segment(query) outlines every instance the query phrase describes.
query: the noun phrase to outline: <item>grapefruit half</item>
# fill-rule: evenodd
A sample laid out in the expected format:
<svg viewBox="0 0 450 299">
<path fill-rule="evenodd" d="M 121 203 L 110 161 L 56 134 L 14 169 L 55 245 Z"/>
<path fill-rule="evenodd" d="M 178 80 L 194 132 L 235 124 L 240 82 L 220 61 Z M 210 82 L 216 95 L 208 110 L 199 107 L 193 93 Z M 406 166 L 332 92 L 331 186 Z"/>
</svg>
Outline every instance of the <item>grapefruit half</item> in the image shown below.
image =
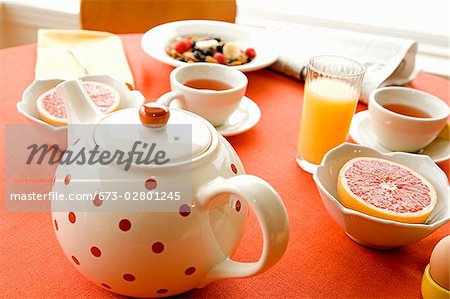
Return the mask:
<svg viewBox="0 0 450 299">
<path fill-rule="evenodd" d="M 337 190 L 340 202 L 346 207 L 375 217 L 406 223 L 424 223 L 429 216 L 436 205 L 437 197 L 436 192 L 432 184 L 419 174 L 413 170 L 403 165 L 383 159 L 362 157 L 349 160 L 341 169 L 338 177 Z"/>
<path fill-rule="evenodd" d="M 37 99 L 36 106 L 41 119 L 46 122 L 55 126 L 62 126 L 67 125 L 67 116 L 65 104 L 61 94 L 54 87 L 44 93 Z M 97 107 L 104 113 L 109 113 L 116 110 L 118 108 L 120 101 L 120 95 L 115 89 L 108 85 L 99 82 L 87 81 L 83 81 L 82 85 L 90 98 Z"/>
</svg>

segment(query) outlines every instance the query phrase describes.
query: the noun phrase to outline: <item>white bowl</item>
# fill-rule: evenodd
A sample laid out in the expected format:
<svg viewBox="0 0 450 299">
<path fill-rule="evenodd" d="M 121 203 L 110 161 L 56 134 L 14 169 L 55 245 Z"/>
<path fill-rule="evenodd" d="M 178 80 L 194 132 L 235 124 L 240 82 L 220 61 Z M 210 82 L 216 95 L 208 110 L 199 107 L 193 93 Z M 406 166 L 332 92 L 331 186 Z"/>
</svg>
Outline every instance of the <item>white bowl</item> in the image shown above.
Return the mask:
<svg viewBox="0 0 450 299">
<path fill-rule="evenodd" d="M 360 244 L 368 247 L 380 249 L 388 249 L 413 243 L 419 241 L 429 235 L 450 220 L 449 209 L 449 187 L 446 175 L 428 156 L 405 153 L 391 153 L 383 154 L 368 147 L 347 143 L 345 143 L 327 152 L 321 164 L 314 173 L 313 177 L 324 205 L 330 215 L 345 231 L 350 238 Z M 414 170 L 424 176 L 435 188 L 437 192 L 437 203 L 435 208 L 425 224 L 410 224 L 377 218 L 345 207 L 339 202 L 336 189 L 339 171 L 346 162 L 357 157 L 372 157 L 384 159 L 402 164 Z"/>
<path fill-rule="evenodd" d="M 36 102 L 39 96 L 50 89 L 55 87 L 65 80 L 57 79 L 51 79 L 47 80 L 37 80 L 27 87 L 22 96 L 22 100 L 16 104 L 18 112 L 37 125 L 35 129 L 36 133 L 42 136 L 42 143 L 55 144 L 59 145 L 61 149 L 66 149 L 67 130 L 67 126 L 55 126 L 41 120 L 36 107 Z M 111 86 L 119 92 L 121 100 L 118 109 L 122 109 L 132 107 L 139 107 L 144 103 L 145 99 L 141 93 L 135 90 L 130 91 L 125 84 L 105 75 L 89 75 L 79 78 L 83 81 L 94 81 L 103 83 Z"/>
<path fill-rule="evenodd" d="M 194 35 L 218 37 L 227 42 L 233 42 L 242 48 L 246 48 L 250 47 L 255 49 L 256 53 L 256 58 L 249 63 L 231 67 L 244 72 L 254 71 L 268 66 L 274 63 L 278 57 L 278 50 L 274 42 L 274 38 L 270 36 L 270 32 L 259 29 L 244 26 L 226 22 L 199 20 L 189 20 L 187 21 L 180 21 L 168 23 L 152 28 L 143 35 L 141 42 L 141 46 L 146 53 L 157 60 L 175 67 L 187 64 L 187 63 L 179 61 L 171 57 L 166 53 L 166 49 L 171 42 L 178 36 Z"/>
</svg>

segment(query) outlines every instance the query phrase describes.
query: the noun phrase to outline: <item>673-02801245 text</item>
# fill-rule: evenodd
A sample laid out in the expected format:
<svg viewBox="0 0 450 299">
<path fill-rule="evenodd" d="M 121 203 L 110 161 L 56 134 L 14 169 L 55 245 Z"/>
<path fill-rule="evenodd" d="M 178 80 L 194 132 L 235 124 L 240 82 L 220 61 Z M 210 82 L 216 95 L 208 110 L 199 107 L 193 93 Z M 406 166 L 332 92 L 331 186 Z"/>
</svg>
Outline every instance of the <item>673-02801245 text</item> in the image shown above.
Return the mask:
<svg viewBox="0 0 450 299">
<path fill-rule="evenodd" d="M 173 192 L 154 192 L 150 191 L 146 192 L 140 192 L 136 191 L 132 192 L 125 192 L 121 193 L 117 192 L 106 192 L 84 193 L 71 193 L 69 194 L 52 191 L 47 193 L 38 193 L 34 192 L 30 193 L 11 193 L 9 200 L 14 201 L 91 201 L 98 197 L 99 197 L 103 200 L 109 200 L 113 201 L 117 200 L 136 201 L 177 201 L 181 199 L 181 192 L 177 191 Z"/>
</svg>

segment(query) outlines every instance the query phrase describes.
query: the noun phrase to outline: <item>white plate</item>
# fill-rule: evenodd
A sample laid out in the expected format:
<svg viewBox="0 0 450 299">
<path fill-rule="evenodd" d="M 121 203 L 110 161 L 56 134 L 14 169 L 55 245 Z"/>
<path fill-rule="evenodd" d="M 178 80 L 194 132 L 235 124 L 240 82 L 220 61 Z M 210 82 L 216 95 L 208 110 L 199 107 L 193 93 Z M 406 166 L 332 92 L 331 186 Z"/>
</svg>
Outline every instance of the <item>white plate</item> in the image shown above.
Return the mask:
<svg viewBox="0 0 450 299">
<path fill-rule="evenodd" d="M 387 149 L 378 143 L 377 138 L 373 129 L 369 116 L 369 112 L 367 110 L 358 113 L 354 115 L 351 125 L 349 134 L 352 139 L 357 143 L 363 145 L 369 146 L 378 151 L 384 153 L 389 153 L 393 151 Z M 437 137 L 433 142 L 423 149 L 416 153 L 430 156 L 436 163 L 442 162 L 450 159 L 450 141 L 445 139 L 446 138 Z"/>
<path fill-rule="evenodd" d="M 247 131 L 253 127 L 259 122 L 261 115 L 260 110 L 256 103 L 247 97 L 244 96 L 241 101 L 238 107 L 230 116 L 226 122 L 222 125 L 216 128 L 219 133 L 224 136 L 232 136 L 237 135 L 243 133 Z"/>
<path fill-rule="evenodd" d="M 234 68 L 243 72 L 248 72 L 264 68 L 274 63 L 278 57 L 278 52 L 274 44 L 269 32 L 260 29 L 256 29 L 226 22 L 198 20 L 191 20 L 187 21 L 180 21 L 168 23 L 152 28 L 144 34 L 141 40 L 141 45 L 144 51 L 152 57 L 162 62 L 176 67 L 187 63 L 171 58 L 166 52 L 166 48 L 176 37 L 190 35 L 207 36 L 218 37 L 227 42 L 233 42 L 243 49 L 250 47 L 255 49 L 256 53 L 255 59 L 249 63 L 238 66 L 231 66 Z"/>
</svg>

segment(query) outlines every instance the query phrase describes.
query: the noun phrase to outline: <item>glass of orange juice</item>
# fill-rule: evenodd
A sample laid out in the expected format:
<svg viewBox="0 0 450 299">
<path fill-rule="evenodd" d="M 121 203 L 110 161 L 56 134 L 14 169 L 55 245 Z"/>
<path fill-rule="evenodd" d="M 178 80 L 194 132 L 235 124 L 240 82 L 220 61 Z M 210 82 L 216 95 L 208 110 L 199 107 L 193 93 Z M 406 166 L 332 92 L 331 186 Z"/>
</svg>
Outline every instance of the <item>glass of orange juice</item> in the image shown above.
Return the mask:
<svg viewBox="0 0 450 299">
<path fill-rule="evenodd" d="M 302 111 L 298 143 L 297 162 L 304 171 L 313 172 L 327 152 L 341 143 L 345 142 L 361 91 L 365 69 L 361 64 L 349 58 L 338 56 L 318 56 L 310 59 L 307 66 L 307 73 L 305 83 L 303 107 Z"/>
</svg>

